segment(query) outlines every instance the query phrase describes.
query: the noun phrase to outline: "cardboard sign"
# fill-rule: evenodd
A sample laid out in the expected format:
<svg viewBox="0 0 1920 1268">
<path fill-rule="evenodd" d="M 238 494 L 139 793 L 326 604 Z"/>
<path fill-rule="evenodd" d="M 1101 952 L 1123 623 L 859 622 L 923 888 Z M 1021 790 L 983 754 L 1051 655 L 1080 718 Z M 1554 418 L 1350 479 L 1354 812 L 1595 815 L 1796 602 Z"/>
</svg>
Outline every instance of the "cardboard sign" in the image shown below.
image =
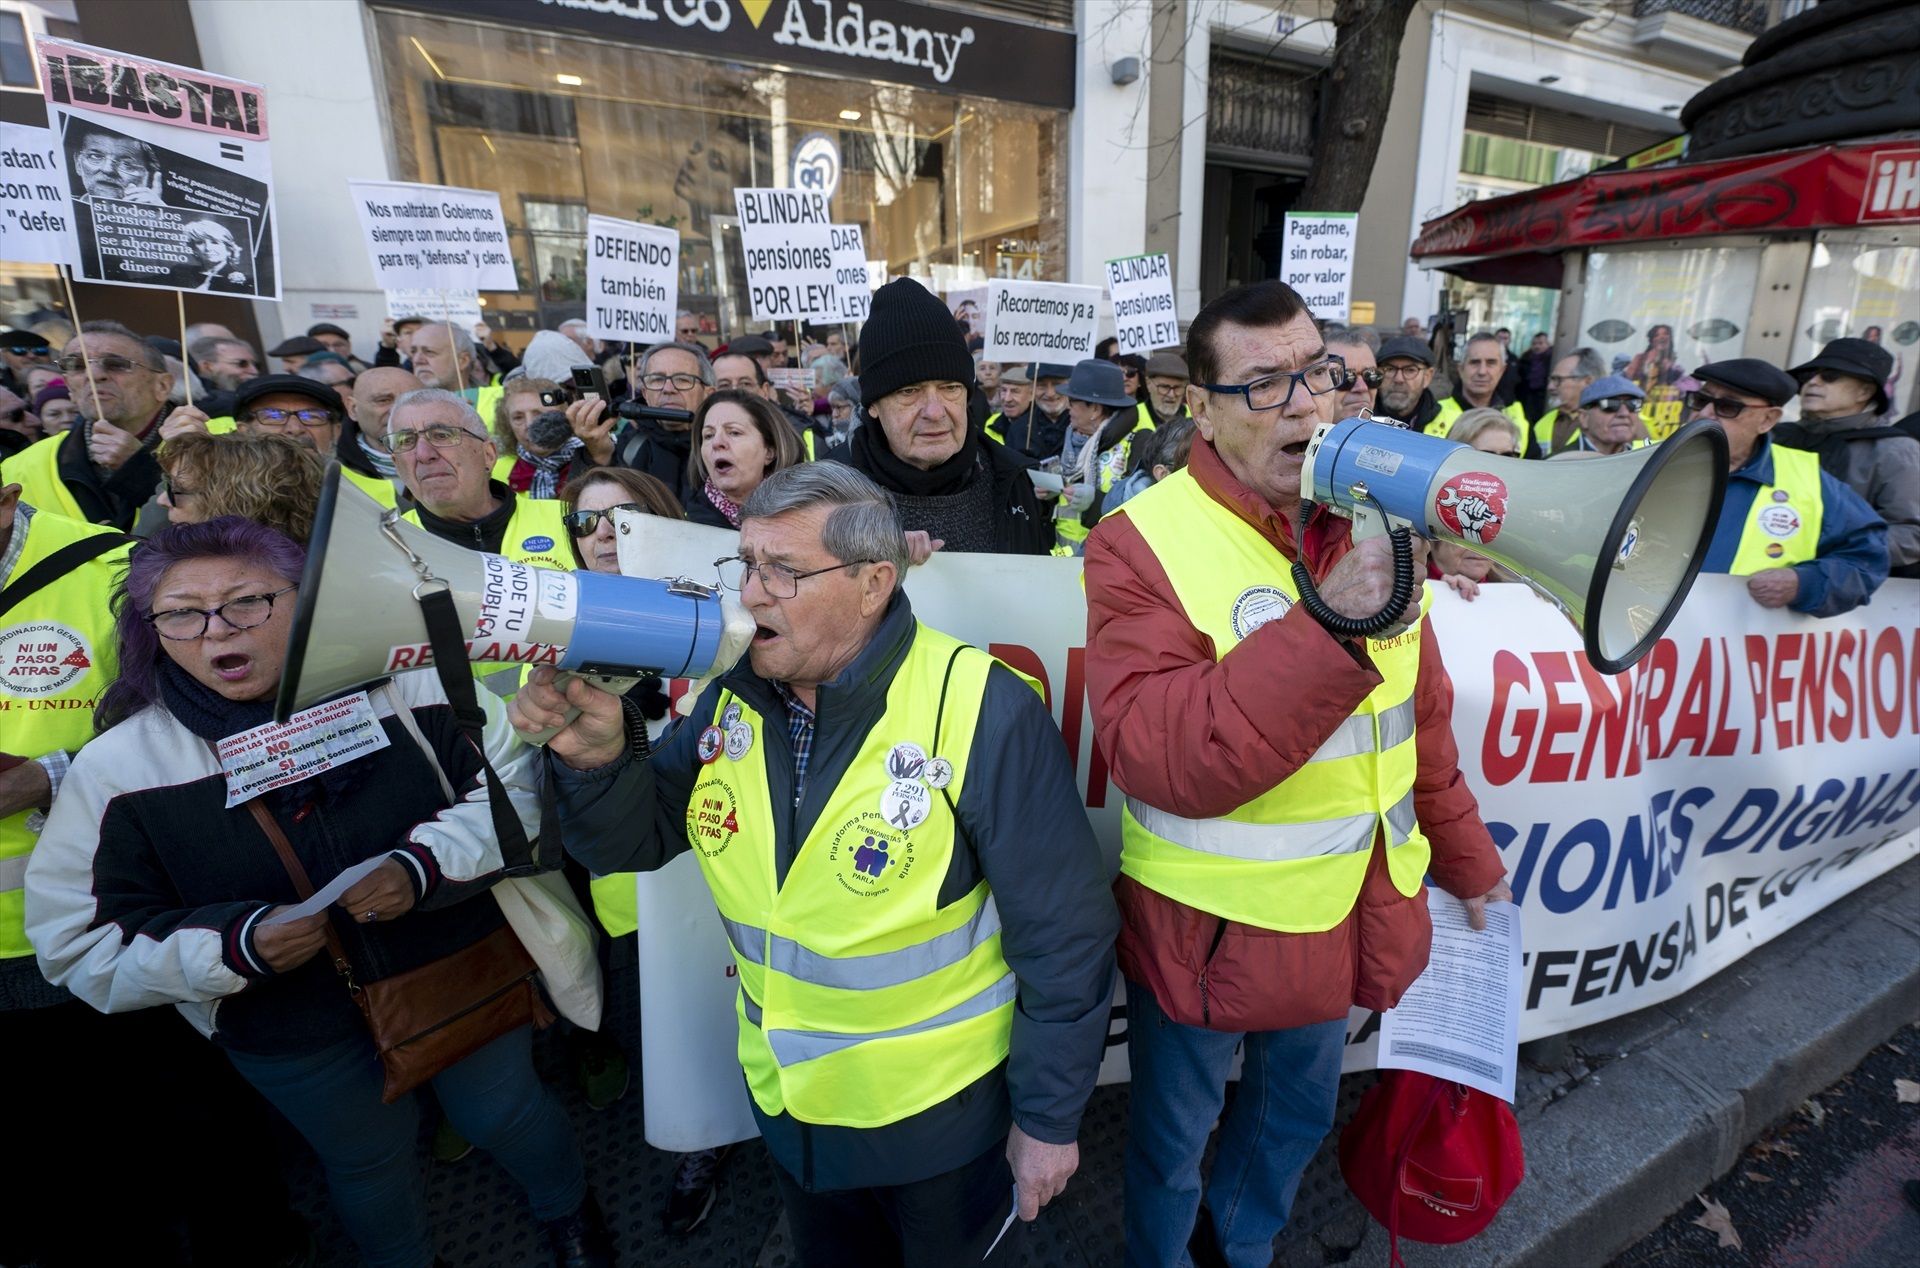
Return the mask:
<svg viewBox="0 0 1920 1268">
<path fill-rule="evenodd" d="M 679 234 L 670 228 L 589 214 L 588 229 L 586 318 L 590 337 L 645 344 L 673 339 L 678 299 Z"/>
<path fill-rule="evenodd" d="M 227 809 L 272 789 L 298 782 L 363 755 L 388 747 L 390 742 L 365 690 L 293 714 L 286 723 L 268 723 L 221 740 L 216 747 L 227 782 Z"/>
<path fill-rule="evenodd" d="M 435 322 L 452 322 L 461 329 L 468 330 L 485 320 L 478 292 L 470 288 L 441 291 L 432 289 L 404 288 L 384 291 L 387 314 L 392 319 L 419 318 Z"/>
<path fill-rule="evenodd" d="M 835 280 L 834 234 L 825 198 L 817 192 L 776 189 L 735 188 L 734 192 L 747 277 L 751 317 L 756 321 L 813 320 L 842 321 L 840 300 Z"/>
<path fill-rule="evenodd" d="M 1319 320 L 1344 322 L 1349 319 L 1352 274 L 1357 236 L 1357 217 L 1355 213 L 1288 212 L 1285 216 L 1282 279 L 1303 297 L 1312 316 Z"/>
<path fill-rule="evenodd" d="M 833 225 L 831 229 L 834 280 L 840 303 L 839 320 L 845 322 L 864 322 L 870 313 L 872 284 L 869 263 L 866 258 L 863 232 L 858 225 Z"/>
<path fill-rule="evenodd" d="M 1181 341 L 1169 255 L 1162 253 L 1106 261 L 1107 285 L 1111 298 L 1119 353 L 1144 355 L 1156 349 L 1179 346 Z"/>
<path fill-rule="evenodd" d="M 1068 364 L 1092 357 L 1097 337 L 1100 288 L 1056 283 L 996 280 L 986 286 L 984 358 L 1005 362 Z"/>
<path fill-rule="evenodd" d="M 351 195 L 380 288 L 388 290 L 407 288 L 516 291 L 518 287 L 499 198 L 496 192 L 411 183 L 349 180 Z"/>
<path fill-rule="evenodd" d="M 39 36 L 35 43 L 48 117 L 65 162 L 69 253 L 80 279 L 108 284 L 210 292 L 277 301 L 280 292 L 265 88 L 258 84 L 72 42 Z"/>
<path fill-rule="evenodd" d="M 74 218 L 64 181 L 57 137 L 50 129 L 0 122 L 0 166 L 5 168 L 0 188 L 4 188 L 4 203 L 0 203 L 0 258 L 11 262 L 79 265 L 80 259 L 75 245 Z"/>
</svg>

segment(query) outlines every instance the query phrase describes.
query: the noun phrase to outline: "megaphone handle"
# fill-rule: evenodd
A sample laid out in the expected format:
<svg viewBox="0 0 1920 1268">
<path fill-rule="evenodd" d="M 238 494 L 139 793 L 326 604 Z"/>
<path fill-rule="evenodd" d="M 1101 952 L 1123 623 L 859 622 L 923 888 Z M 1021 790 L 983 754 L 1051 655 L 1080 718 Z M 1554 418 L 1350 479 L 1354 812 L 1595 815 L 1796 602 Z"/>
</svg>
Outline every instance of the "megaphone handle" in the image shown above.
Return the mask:
<svg viewBox="0 0 1920 1268">
<path fill-rule="evenodd" d="M 577 674 L 567 671 L 558 671 L 551 685 L 556 690 L 564 693 L 567 683 L 575 678 L 581 678 L 591 685 L 618 697 L 623 695 L 640 679 L 607 675 Z M 564 727 L 571 724 L 579 715 L 579 710 L 569 705 L 565 711 L 563 723 L 559 726 L 537 733 L 522 733 L 522 739 L 530 745 L 537 747 L 544 745 Z"/>
<path fill-rule="evenodd" d="M 1394 584 L 1386 605 L 1374 617 L 1362 619 L 1351 618 L 1335 611 L 1322 599 L 1304 560 L 1306 526 L 1314 503 L 1303 500 L 1296 540 L 1302 557 L 1294 562 L 1291 572 L 1302 603 L 1315 620 L 1331 633 L 1344 638 L 1366 638 L 1395 626 L 1413 596 L 1415 585 L 1410 527 L 1404 526 L 1393 529 L 1387 534 L 1393 545 L 1394 565 Z"/>
</svg>

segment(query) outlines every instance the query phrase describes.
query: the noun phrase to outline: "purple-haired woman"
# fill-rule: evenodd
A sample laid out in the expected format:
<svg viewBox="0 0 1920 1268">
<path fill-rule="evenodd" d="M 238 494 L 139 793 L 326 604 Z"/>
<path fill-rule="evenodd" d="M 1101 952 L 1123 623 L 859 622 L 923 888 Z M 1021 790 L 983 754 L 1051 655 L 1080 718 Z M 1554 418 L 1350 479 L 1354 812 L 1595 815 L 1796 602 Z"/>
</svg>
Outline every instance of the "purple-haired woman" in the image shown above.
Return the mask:
<svg viewBox="0 0 1920 1268">
<path fill-rule="evenodd" d="M 408 674 L 356 694 L 354 724 L 374 747 L 358 758 L 262 789 L 246 773 L 224 770 L 213 745 L 267 726 L 286 651 L 303 551 L 291 539 L 249 520 L 228 517 L 163 529 L 134 555 L 116 607 L 121 675 L 100 704 L 101 734 L 77 755 L 33 854 L 26 885 L 26 924 L 44 975 L 106 1013 L 173 1004 L 301 1131 L 322 1159 L 337 1210 L 369 1266 L 423 1268 L 435 1263 L 412 1098 L 382 1103 L 383 1074 L 364 1021 L 323 947 L 329 921 L 362 983 L 407 971 L 473 944 L 501 927 L 504 912 L 488 893 L 503 868 L 476 751 L 460 734 L 435 674 Z M 611 1252 L 567 1117 L 534 1072 L 527 1026 L 442 1071 L 432 1082 L 449 1120 L 518 1179 L 552 1239 L 555 1263 L 570 1268 L 611 1265 Z M 385 857 L 326 911 L 274 923 L 299 897 L 270 841 L 244 803 L 261 796 L 317 888 L 360 862 Z M 516 740 L 495 698 L 485 691 L 484 749 L 531 835 L 538 813 L 531 752 Z M 593 963 L 586 946 L 541 946 L 521 932 L 559 1010 L 591 1026 L 598 1020 L 559 964 Z M 449 807 L 428 751 L 460 797 Z"/>
</svg>

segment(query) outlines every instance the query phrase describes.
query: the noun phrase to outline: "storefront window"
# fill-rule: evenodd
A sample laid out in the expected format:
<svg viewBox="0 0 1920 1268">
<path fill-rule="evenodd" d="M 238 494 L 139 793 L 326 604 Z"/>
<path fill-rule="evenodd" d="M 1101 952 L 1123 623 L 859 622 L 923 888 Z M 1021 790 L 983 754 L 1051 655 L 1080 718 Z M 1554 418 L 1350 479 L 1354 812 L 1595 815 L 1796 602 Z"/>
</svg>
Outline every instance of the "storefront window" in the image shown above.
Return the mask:
<svg viewBox="0 0 1920 1268">
<path fill-rule="evenodd" d="M 1920 407 L 1920 374 L 1915 374 L 1920 361 L 1920 247 L 1888 245 L 1858 232 L 1824 232 L 1816 242 L 1794 337 L 1791 364 L 1802 364 L 1832 339 L 1850 335 L 1881 344 L 1895 359 L 1888 391 L 1896 418 Z"/>
<path fill-rule="evenodd" d="M 681 233 L 680 305 L 699 314 L 708 331 L 731 337 L 749 324 L 732 191 L 736 186 L 791 186 L 792 153 L 813 133 L 825 134 L 839 151 L 841 174 L 830 204 L 837 221 L 862 225 L 870 257 L 885 261 L 887 274 L 937 277 L 955 286 L 996 276 L 1063 277 L 1066 112 L 888 84 L 804 74 L 540 30 L 379 11 L 375 17 L 401 179 L 497 190 L 514 237 L 520 294 L 487 296 L 489 320 L 503 329 L 547 328 L 581 312 L 587 212 L 665 225 Z"/>
<path fill-rule="evenodd" d="M 1660 440 L 1681 422 L 1681 397 L 1691 384 L 1687 372 L 1703 364 L 1742 356 L 1760 259 L 1758 247 L 1708 247 L 1672 250 L 1592 252 L 1588 255 L 1581 338 L 1610 361 L 1612 370 L 1636 381 L 1649 396 L 1645 415 L 1651 435 Z"/>
</svg>

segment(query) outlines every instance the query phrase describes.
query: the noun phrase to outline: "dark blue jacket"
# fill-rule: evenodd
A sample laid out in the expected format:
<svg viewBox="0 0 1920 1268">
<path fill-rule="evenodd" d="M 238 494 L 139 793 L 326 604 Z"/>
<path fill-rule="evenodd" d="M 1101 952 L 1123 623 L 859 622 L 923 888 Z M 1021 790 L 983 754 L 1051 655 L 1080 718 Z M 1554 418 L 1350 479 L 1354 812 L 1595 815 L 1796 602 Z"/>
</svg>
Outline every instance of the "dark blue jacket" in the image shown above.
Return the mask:
<svg viewBox="0 0 1920 1268">
<path fill-rule="evenodd" d="M 1821 471 L 1821 530 L 1815 559 L 1795 566 L 1800 588 L 1789 609 L 1820 617 L 1837 615 L 1867 603 L 1872 593 L 1889 577 L 1887 525 L 1853 489 Z M 1731 567 L 1757 491 L 1774 480 L 1771 439 L 1763 435 L 1748 462 L 1730 476 L 1723 508 L 1702 567 L 1703 572 L 1724 573 Z"/>
<path fill-rule="evenodd" d="M 940 893 L 943 905 L 959 900 L 986 877 L 1003 922 L 1002 951 L 1019 984 L 1009 1061 L 947 1100 L 897 1123 L 870 1130 L 814 1125 L 754 1112 L 772 1154 L 806 1189 L 823 1190 L 903 1184 L 948 1172 L 997 1147 L 1008 1131 L 1009 1115 L 1031 1136 L 1049 1143 L 1073 1142 L 1105 1049 L 1118 924 L 1109 871 L 1087 818 L 1066 746 L 1039 696 L 1014 673 L 996 665 L 990 674 L 957 811 L 963 829 Z M 647 763 L 623 760 L 583 774 L 550 759 L 565 850 L 598 873 L 656 869 L 687 848 L 686 809 L 700 766 L 696 751 L 700 725 L 679 726 Z M 873 639 L 839 677 L 817 689 L 816 727 L 800 804 L 794 817 L 776 825 L 775 862 L 780 880 L 886 704 L 887 692 L 918 628 L 905 595 L 897 592 Z M 710 718 L 724 688 L 771 721 L 761 729 L 772 805 L 793 804 L 793 755 L 780 694 L 743 661 L 702 694 L 691 717 Z"/>
</svg>

